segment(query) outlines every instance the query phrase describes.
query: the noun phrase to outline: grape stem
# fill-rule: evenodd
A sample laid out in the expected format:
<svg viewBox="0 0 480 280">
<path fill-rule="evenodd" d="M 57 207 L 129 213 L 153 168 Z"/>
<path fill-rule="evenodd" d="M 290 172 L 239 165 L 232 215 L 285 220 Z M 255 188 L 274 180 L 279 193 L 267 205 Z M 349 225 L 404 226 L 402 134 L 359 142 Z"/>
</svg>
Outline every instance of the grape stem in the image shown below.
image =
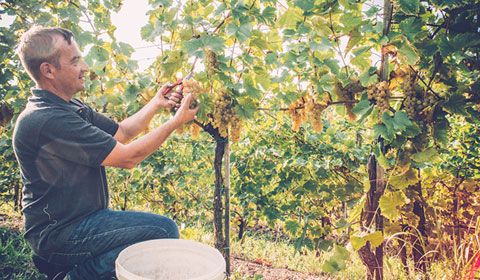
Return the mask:
<svg viewBox="0 0 480 280">
<path fill-rule="evenodd" d="M 416 75 L 419 79 L 427 88 L 429 90 L 435 95 L 437 99 L 441 99 L 441 97 L 428 85 L 430 84 L 428 84 L 423 80 L 418 71 L 417 71 L 410 65 L 409 64 L 410 69 L 415 72 Z"/>
</svg>

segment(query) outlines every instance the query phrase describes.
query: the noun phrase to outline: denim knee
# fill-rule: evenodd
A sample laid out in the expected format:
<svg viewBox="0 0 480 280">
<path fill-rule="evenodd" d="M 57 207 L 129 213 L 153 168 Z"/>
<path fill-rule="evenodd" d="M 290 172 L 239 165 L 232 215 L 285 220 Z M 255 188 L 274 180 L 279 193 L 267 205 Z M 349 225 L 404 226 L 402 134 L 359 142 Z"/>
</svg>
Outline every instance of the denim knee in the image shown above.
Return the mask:
<svg viewBox="0 0 480 280">
<path fill-rule="evenodd" d="M 179 230 L 177 225 L 176 222 L 169 218 L 166 218 L 166 216 L 164 221 L 162 221 L 166 230 L 167 228 L 168 236 L 167 238 L 178 239 L 179 237 Z"/>
<path fill-rule="evenodd" d="M 167 217 L 163 216 L 155 215 L 150 221 L 149 225 L 154 227 L 154 232 L 152 232 L 153 238 L 157 238 L 162 239 L 162 238 L 177 239 L 179 238 L 179 230 L 177 224 L 171 219 Z"/>
</svg>

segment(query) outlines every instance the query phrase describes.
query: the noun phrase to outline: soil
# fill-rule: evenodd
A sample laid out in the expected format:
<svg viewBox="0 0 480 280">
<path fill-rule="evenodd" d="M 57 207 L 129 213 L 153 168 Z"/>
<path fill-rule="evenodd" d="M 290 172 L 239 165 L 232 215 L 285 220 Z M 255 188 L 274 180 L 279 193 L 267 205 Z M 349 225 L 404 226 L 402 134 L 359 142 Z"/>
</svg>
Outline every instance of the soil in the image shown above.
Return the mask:
<svg viewBox="0 0 480 280">
<path fill-rule="evenodd" d="M 295 271 L 289 269 L 283 268 L 276 268 L 272 267 L 268 262 L 260 260 L 253 261 L 241 259 L 233 256 L 232 273 L 239 272 L 237 273 L 243 276 L 254 277 L 257 275 L 262 277 L 258 279 L 267 280 L 327 280 L 332 279 L 327 276 L 322 276 L 306 273 Z"/>
</svg>

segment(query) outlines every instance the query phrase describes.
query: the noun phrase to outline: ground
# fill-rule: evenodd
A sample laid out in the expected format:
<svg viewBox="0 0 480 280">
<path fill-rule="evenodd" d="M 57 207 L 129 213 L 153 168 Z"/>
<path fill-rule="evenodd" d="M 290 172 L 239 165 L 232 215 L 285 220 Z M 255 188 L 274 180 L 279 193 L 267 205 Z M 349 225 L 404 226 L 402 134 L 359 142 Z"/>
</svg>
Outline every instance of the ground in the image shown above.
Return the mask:
<svg viewBox="0 0 480 280">
<path fill-rule="evenodd" d="M 274 279 L 279 280 L 326 280 L 331 278 L 321 276 L 294 271 L 284 268 L 276 268 L 272 267 L 264 261 L 260 260 L 256 260 L 252 261 L 234 257 L 233 262 L 233 273 L 238 272 L 242 276 L 246 276 L 255 279 L 255 275 L 259 277 L 259 279 L 272 280 Z"/>
<path fill-rule="evenodd" d="M 291 270 L 286 268 L 281 268 L 273 267 L 269 261 L 260 259 L 249 260 L 233 255 L 232 272 L 233 279 L 258 279 L 267 280 L 271 279 L 280 280 L 326 280 L 331 278 Z M 22 221 L 20 217 L 13 217 L 1 214 L 0 215 L 0 228 L 7 229 L 13 232 L 19 232 L 22 227 Z M 0 279 L 3 279 L 2 270 L 0 265 Z M 26 269 L 32 269 L 33 265 L 29 264 Z"/>
</svg>

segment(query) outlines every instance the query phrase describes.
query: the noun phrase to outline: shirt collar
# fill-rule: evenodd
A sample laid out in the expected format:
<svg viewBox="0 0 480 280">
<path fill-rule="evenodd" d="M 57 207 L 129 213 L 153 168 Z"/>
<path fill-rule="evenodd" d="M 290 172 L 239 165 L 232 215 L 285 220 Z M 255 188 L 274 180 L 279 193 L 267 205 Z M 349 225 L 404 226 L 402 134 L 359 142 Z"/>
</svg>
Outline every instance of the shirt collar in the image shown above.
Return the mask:
<svg viewBox="0 0 480 280">
<path fill-rule="evenodd" d="M 37 99 L 39 101 L 47 102 L 53 104 L 59 105 L 63 107 L 66 107 L 72 110 L 76 111 L 76 110 L 79 105 L 71 101 L 68 102 L 63 99 L 50 91 L 42 89 L 34 88 L 31 89 L 31 90 L 33 97 L 33 99 Z"/>
</svg>

